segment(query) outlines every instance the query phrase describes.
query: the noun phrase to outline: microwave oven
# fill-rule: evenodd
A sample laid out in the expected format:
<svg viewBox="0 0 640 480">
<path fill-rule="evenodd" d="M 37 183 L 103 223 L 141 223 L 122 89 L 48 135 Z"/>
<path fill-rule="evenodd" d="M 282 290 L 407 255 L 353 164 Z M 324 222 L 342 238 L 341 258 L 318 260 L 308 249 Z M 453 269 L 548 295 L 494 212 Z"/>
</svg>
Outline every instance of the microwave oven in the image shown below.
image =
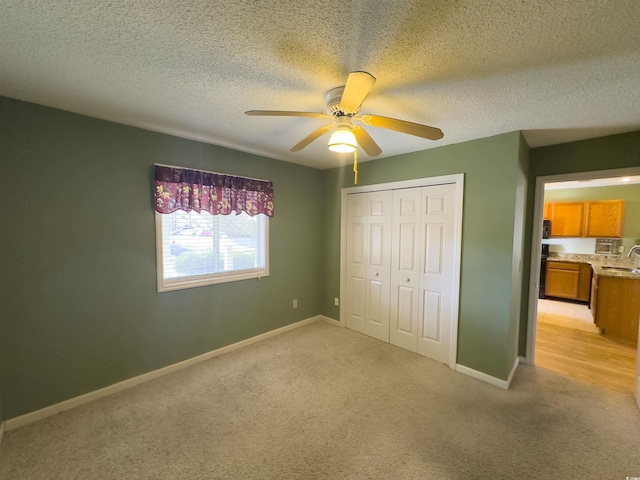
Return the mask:
<svg viewBox="0 0 640 480">
<path fill-rule="evenodd" d="M 622 253 L 622 243 L 620 239 L 606 238 L 597 238 L 596 241 L 595 254 L 606 254 L 617 255 Z"/>
</svg>

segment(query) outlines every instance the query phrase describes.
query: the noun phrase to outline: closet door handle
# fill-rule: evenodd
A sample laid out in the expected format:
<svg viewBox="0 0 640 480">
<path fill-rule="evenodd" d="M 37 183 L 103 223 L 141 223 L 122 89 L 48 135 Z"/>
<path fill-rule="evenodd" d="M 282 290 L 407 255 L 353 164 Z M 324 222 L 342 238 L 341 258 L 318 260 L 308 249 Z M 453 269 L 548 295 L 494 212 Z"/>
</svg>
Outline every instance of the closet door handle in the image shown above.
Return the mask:
<svg viewBox="0 0 640 480">
<path fill-rule="evenodd" d="M 406 283 L 410 282 L 410 278 L 407 278 L 406 282 L 408 282 Z"/>
<path fill-rule="evenodd" d="M 376 277 L 380 275 L 379 274 L 377 271 L 375 274 Z"/>
</svg>

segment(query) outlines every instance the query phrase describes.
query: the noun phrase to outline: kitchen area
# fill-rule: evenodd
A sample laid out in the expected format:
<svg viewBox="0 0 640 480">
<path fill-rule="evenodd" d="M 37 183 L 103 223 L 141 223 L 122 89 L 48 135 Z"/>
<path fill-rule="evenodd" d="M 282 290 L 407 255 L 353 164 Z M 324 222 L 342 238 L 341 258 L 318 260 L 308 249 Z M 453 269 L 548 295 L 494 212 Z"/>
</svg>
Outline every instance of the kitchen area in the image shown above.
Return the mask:
<svg viewBox="0 0 640 480">
<path fill-rule="evenodd" d="M 640 311 L 640 177 L 627 178 L 611 179 L 609 184 L 593 185 L 589 182 L 565 182 L 545 185 L 536 349 L 536 364 L 575 378 L 606 386 L 611 382 L 617 390 L 634 391 Z"/>
</svg>

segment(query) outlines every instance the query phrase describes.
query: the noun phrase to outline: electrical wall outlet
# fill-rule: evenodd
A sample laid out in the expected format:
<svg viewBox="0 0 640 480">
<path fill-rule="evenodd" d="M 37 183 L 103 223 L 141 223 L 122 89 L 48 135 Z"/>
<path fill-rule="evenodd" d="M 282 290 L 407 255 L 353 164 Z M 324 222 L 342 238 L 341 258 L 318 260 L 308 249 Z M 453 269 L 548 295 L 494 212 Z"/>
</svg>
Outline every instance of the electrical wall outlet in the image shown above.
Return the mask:
<svg viewBox="0 0 640 480">
<path fill-rule="evenodd" d="M 339 306 L 339 299 L 340 298 L 336 297 L 334 299 L 334 304 L 335 306 Z"/>
<path fill-rule="evenodd" d="M 296 299 L 294 299 L 292 303 L 292 306 L 295 310 L 298 306 L 298 300 Z"/>
</svg>

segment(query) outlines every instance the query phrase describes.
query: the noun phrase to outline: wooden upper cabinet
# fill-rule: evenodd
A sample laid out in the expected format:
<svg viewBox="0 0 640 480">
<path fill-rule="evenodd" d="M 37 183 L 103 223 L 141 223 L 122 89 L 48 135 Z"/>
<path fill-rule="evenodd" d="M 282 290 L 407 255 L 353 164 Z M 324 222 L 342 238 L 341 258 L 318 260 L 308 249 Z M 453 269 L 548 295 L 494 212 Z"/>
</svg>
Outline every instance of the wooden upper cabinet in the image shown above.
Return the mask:
<svg viewBox="0 0 640 480">
<path fill-rule="evenodd" d="M 624 213 L 624 200 L 605 200 L 601 201 L 585 202 L 585 227 L 584 236 L 589 237 L 621 237 L 622 233 Z"/>
<path fill-rule="evenodd" d="M 584 202 L 565 202 L 561 203 L 550 203 L 551 237 L 579 237 L 583 236 Z"/>
<path fill-rule="evenodd" d="M 622 237 L 625 200 L 599 200 L 601 201 L 546 203 L 544 205 L 543 218 L 551 220 L 551 237 Z"/>
</svg>

